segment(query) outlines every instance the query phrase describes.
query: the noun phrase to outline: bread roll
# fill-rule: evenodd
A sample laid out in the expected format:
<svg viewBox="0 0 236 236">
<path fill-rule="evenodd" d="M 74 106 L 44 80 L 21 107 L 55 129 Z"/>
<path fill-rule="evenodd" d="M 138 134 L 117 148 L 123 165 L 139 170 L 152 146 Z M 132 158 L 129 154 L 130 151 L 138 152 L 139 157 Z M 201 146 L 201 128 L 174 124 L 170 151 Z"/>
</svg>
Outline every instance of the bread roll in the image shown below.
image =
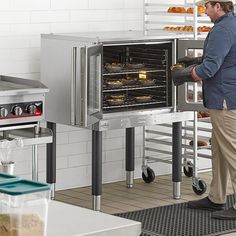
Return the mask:
<svg viewBox="0 0 236 236">
<path fill-rule="evenodd" d="M 208 146 L 208 143 L 207 142 L 202 140 L 198 140 L 197 143 L 198 148 L 200 146 Z M 193 141 L 192 139 L 189 143 L 190 146 L 193 146 Z"/>
<path fill-rule="evenodd" d="M 190 6 L 187 10 L 187 14 L 188 13 L 192 14 L 194 11 L 195 10 L 191 7 Z"/>
<path fill-rule="evenodd" d="M 172 13 L 172 7 L 169 7 L 167 11 L 168 13 Z"/>
<path fill-rule="evenodd" d="M 210 116 L 209 112 L 203 111 L 198 112 L 201 114 L 202 118 L 206 118 Z"/>
<path fill-rule="evenodd" d="M 205 13 L 205 7 L 201 5 L 202 6 L 198 6 L 198 14 L 200 15 Z"/>
</svg>

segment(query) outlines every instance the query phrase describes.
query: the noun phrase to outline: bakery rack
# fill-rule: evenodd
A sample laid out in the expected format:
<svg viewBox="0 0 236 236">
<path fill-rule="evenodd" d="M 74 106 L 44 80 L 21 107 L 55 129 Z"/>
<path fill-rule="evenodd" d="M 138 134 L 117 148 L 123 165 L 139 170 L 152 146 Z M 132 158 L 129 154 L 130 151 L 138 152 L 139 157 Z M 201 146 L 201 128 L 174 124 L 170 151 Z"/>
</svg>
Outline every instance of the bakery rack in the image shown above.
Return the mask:
<svg viewBox="0 0 236 236">
<path fill-rule="evenodd" d="M 206 14 L 198 15 L 197 10 L 197 6 L 194 5 L 195 0 L 179 0 L 178 3 L 171 4 L 167 4 L 162 0 L 157 1 L 151 0 L 144 0 L 144 22 L 143 24 L 145 33 L 153 32 L 161 30 L 166 26 L 184 26 L 188 25 L 193 27 L 193 32 L 183 32 L 177 31 L 176 34 L 183 34 L 190 39 L 198 39 L 206 37 L 207 33 L 205 32 L 198 32 L 198 27 L 204 25 L 211 26 L 212 24 Z M 198 158 L 205 158 L 209 159 L 211 158 L 209 137 L 211 133 L 211 126 L 209 118 L 198 118 L 198 113 L 194 111 L 194 119 L 195 120 L 183 123 L 182 135 L 183 170 L 184 174 L 188 177 L 192 177 L 192 187 L 194 192 L 199 195 L 203 194 L 206 190 L 207 187 L 205 182 L 198 177 L 198 172 L 206 169 L 205 167 L 198 164 Z M 171 158 L 172 152 L 171 148 L 172 144 L 171 137 L 172 126 L 167 124 L 150 127 L 144 127 L 143 134 L 143 156 L 142 175 L 143 179 L 147 184 L 155 180 L 155 173 L 148 165 L 148 163 L 161 162 L 171 164 Z M 168 13 L 169 7 L 184 7 L 185 9 L 190 7 L 194 8 L 194 13 Z M 199 86 L 195 83 L 189 86 L 193 92 L 194 103 L 198 101 L 198 94 Z M 205 142 L 205 146 L 198 146 L 199 140 Z M 192 56 L 198 56 L 196 51 L 194 51 Z M 192 141 L 193 145 L 189 145 L 190 141 Z"/>
<path fill-rule="evenodd" d="M 143 15 L 143 29 L 146 34 L 149 32 L 154 32 L 158 30 L 163 30 L 164 27 L 168 26 L 172 27 L 177 26 L 181 27 L 186 26 L 193 26 L 193 32 L 181 31 L 169 31 L 178 34 L 186 34 L 186 37 L 197 39 L 197 38 L 206 36 L 207 32 L 198 32 L 198 27 L 205 26 L 213 26 L 209 19 L 205 14 L 198 15 L 198 10 L 196 5 L 195 7 L 195 0 L 183 0 L 175 1 L 178 3 L 170 3 L 166 4 L 165 0 L 154 1 L 156 0 L 144 0 L 143 5 L 144 12 Z M 193 13 L 169 13 L 168 11 L 169 7 L 184 7 L 185 9 L 189 8 L 193 8 Z"/>
</svg>

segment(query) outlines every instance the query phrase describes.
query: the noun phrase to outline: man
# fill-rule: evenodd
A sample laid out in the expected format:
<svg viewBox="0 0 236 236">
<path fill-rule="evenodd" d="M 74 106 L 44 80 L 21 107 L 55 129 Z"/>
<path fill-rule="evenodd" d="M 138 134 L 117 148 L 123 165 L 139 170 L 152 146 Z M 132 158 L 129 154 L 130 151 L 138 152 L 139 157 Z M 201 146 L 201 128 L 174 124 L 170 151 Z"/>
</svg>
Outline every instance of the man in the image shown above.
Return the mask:
<svg viewBox="0 0 236 236">
<path fill-rule="evenodd" d="M 231 208 L 225 210 L 227 181 L 230 176 L 236 200 L 236 17 L 233 13 L 234 9 L 232 1 L 226 0 L 204 0 L 196 3 L 197 5 L 201 4 L 205 4 L 206 9 L 206 13 L 214 24 L 206 39 L 204 45 L 203 56 L 200 61 L 199 58 L 191 59 L 186 57 L 181 60 L 189 67 L 183 68 L 174 68 L 172 71 L 172 78 L 175 85 L 179 85 L 191 81 L 202 81 L 204 106 L 209 109 L 212 125 L 212 180 L 208 197 L 195 201 L 190 201 L 187 206 L 191 208 L 202 209 L 215 211 L 212 215 L 213 218 L 224 219 L 236 219 L 236 204 Z"/>
</svg>

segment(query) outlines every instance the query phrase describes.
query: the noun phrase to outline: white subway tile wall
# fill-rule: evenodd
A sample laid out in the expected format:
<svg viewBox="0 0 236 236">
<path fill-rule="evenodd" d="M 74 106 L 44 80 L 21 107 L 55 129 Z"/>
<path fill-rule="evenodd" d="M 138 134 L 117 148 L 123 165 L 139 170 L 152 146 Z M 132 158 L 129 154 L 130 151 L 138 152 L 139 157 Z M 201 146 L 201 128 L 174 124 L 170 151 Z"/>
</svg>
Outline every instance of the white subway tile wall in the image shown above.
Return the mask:
<svg viewBox="0 0 236 236">
<path fill-rule="evenodd" d="M 40 79 L 40 34 L 45 33 L 78 32 L 85 31 L 134 30 L 142 30 L 143 26 L 143 0 L 39 0 L 0 0 L 0 74 L 18 76 L 23 78 Z M 56 189 L 62 189 L 72 187 L 85 186 L 91 184 L 91 131 L 62 125 L 57 125 L 57 180 Z M 123 180 L 125 177 L 124 165 L 125 155 L 125 149 L 124 130 L 113 130 L 103 133 L 103 182 L 109 182 Z M 13 150 L 10 158 L 16 161 L 15 174 L 31 179 L 31 156 L 32 152 L 31 147 L 26 147 L 21 149 Z M 136 139 L 135 154 L 136 156 L 135 173 L 136 178 L 141 176 L 142 152 L 142 128 L 136 128 Z M 46 173 L 46 164 L 45 157 L 46 145 L 39 145 L 39 177 L 44 182 Z M 156 164 L 156 170 L 167 173 L 170 171 L 170 167 L 160 168 Z"/>
</svg>

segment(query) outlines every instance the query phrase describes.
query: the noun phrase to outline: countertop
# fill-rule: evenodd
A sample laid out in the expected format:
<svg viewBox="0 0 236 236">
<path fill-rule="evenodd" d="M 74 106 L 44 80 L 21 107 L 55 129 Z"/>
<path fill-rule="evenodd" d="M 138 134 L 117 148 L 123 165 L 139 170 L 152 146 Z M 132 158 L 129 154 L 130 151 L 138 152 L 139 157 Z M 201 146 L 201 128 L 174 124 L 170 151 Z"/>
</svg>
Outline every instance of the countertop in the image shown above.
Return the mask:
<svg viewBox="0 0 236 236">
<path fill-rule="evenodd" d="M 48 219 L 47 236 L 78 236 L 85 235 L 108 236 L 137 236 L 141 234 L 141 223 L 134 221 L 111 215 L 76 206 L 71 205 L 63 203 L 56 201 L 50 201 L 49 204 Z"/>
</svg>

